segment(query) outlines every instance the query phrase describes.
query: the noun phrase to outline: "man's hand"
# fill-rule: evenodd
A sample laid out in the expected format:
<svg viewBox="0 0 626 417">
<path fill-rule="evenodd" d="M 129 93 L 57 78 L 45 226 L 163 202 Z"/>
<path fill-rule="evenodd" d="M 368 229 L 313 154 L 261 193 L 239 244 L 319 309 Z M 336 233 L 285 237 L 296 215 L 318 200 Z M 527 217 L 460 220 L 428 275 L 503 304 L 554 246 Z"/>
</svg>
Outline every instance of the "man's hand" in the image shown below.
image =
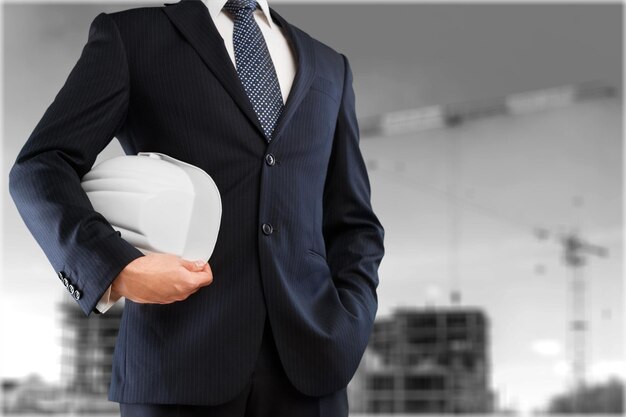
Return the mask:
<svg viewBox="0 0 626 417">
<path fill-rule="evenodd" d="M 189 261 L 172 254 L 150 253 L 131 261 L 113 281 L 111 291 L 113 295 L 119 295 L 138 303 L 167 304 L 183 300 L 204 286 L 211 284 L 213 277 L 210 265 L 204 261 Z"/>
</svg>

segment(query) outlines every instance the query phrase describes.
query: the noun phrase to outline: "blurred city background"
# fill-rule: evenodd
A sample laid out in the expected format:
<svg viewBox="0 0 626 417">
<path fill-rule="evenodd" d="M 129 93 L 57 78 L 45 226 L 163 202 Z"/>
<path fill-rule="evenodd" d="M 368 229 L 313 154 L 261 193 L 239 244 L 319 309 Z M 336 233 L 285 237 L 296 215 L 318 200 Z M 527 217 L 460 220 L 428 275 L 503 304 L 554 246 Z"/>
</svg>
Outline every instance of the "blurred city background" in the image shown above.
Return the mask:
<svg viewBox="0 0 626 417">
<path fill-rule="evenodd" d="M 623 379 L 625 375 L 622 264 L 622 122 L 622 5 L 618 3 L 416 4 L 284 2 L 269 0 L 269 4 L 292 23 L 348 56 L 353 70 L 362 149 L 369 171 L 374 209 L 385 228 L 386 255 L 380 267 L 379 310 L 373 334 L 361 364 L 349 387 L 351 415 L 414 414 L 623 414 Z M 3 142 L 1 343 L 2 409 L 5 414 L 118 415 L 118 405 L 107 401 L 112 353 L 123 308 L 121 303 L 104 315 L 85 317 L 66 290 L 58 285 L 56 274 L 21 220 L 8 194 L 7 177 L 15 156 L 65 80 L 86 42 L 89 23 L 100 12 L 161 3 L 34 4 L 5 2 L 2 7 L 4 110 Z M 115 139 L 95 162 L 124 153 Z"/>
</svg>

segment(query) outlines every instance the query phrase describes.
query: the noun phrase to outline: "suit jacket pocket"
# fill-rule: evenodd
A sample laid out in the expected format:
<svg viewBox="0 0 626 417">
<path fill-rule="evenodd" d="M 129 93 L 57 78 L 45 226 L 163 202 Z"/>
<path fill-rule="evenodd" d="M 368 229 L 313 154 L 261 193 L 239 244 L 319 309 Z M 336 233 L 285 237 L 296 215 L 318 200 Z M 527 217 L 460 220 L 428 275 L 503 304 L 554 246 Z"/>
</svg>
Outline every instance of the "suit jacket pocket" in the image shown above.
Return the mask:
<svg viewBox="0 0 626 417">
<path fill-rule="evenodd" d="M 341 92 L 335 82 L 327 78 L 320 76 L 316 76 L 313 80 L 310 88 L 317 91 L 324 93 L 332 98 L 334 101 L 339 102 L 340 98 Z"/>
<path fill-rule="evenodd" d="M 326 257 L 322 254 L 315 250 L 309 248 L 308 251 L 308 253 L 314 257 L 318 258 L 318 260 L 323 262 L 326 263 L 327 263 Z"/>
</svg>

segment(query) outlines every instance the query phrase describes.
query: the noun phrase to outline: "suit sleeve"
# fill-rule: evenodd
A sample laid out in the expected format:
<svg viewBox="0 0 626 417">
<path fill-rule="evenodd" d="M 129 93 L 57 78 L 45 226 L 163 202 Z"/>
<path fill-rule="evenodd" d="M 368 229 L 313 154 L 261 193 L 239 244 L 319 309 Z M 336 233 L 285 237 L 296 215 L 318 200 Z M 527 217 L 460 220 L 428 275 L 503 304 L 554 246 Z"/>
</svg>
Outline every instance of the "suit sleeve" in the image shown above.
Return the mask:
<svg viewBox="0 0 626 417">
<path fill-rule="evenodd" d="M 116 24 L 108 14 L 100 13 L 93 20 L 89 29 L 88 38 L 79 58 L 64 83 L 21 149 L 9 173 L 9 191 L 22 219 L 57 273 L 64 289 L 79 305 L 86 316 L 92 313 L 100 298 L 124 267 L 143 253 L 122 238 L 103 216 L 95 211 L 81 185 L 81 179 L 92 167 L 97 157 L 124 124 L 128 107 L 130 82 L 124 46 Z"/>
<path fill-rule="evenodd" d="M 344 61 L 344 80 L 343 91 L 325 185 L 323 203 L 323 231 L 328 263 L 332 273 L 332 278 L 344 306 L 357 317 L 367 317 L 371 324 L 374 320 L 378 305 L 376 290 L 379 282 L 378 268 L 384 254 L 384 229 L 372 209 L 370 199 L 371 191 L 367 171 L 359 146 L 359 130 L 355 108 L 355 96 L 353 88 L 353 77 L 350 65 L 345 55 L 341 54 Z"/>
</svg>

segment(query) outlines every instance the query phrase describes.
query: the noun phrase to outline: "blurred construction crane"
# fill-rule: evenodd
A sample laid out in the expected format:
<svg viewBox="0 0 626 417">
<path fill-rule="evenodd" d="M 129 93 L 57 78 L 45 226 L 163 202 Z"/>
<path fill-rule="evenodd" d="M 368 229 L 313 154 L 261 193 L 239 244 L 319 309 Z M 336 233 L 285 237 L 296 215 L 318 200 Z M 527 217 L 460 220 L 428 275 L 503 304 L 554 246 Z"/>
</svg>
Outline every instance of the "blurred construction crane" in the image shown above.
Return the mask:
<svg viewBox="0 0 626 417">
<path fill-rule="evenodd" d="M 582 238 L 579 231 L 575 229 L 566 233 L 551 233 L 545 229 L 536 229 L 536 237 L 543 240 L 552 239 L 561 244 L 563 251 L 562 260 L 570 272 L 570 288 L 571 292 L 570 313 L 568 324 L 571 340 L 571 359 L 573 383 L 573 388 L 577 389 L 585 387 L 587 368 L 587 339 L 591 329 L 587 317 L 587 283 L 583 268 L 588 262 L 589 256 L 608 257 L 608 248 L 591 244 Z"/>
<path fill-rule="evenodd" d="M 431 186 L 407 174 L 403 163 L 394 162 L 392 169 L 387 169 L 380 158 L 369 161 L 369 169 L 393 176 L 394 180 L 405 182 L 410 187 L 446 200 L 448 204 L 449 232 L 449 301 L 452 306 L 458 306 L 463 304 L 458 264 L 459 240 L 462 211 L 468 208 L 504 222 L 529 230 L 534 230 L 537 238 L 555 240 L 563 247 L 563 262 L 570 271 L 571 296 L 570 309 L 567 325 L 572 340 L 568 343 L 571 353 L 571 359 L 574 389 L 585 385 L 587 362 L 587 340 L 590 330 L 587 318 L 586 293 L 586 281 L 583 269 L 589 256 L 608 257 L 607 248 L 591 244 L 582 238 L 580 228 L 574 228 L 569 232 L 551 232 L 543 228 L 538 228 L 528 222 L 476 203 L 462 196 L 459 188 L 459 146 L 452 138 L 446 145 L 447 176 L 445 190 Z M 362 138 L 379 138 L 431 129 L 458 127 L 468 121 L 499 115 L 522 115 L 527 113 L 558 108 L 583 100 L 619 96 L 619 90 L 600 81 L 592 81 L 583 83 L 539 90 L 533 90 L 492 99 L 445 105 L 437 105 L 392 112 L 359 120 Z M 574 207 L 582 205 L 582 197 L 576 197 L 573 201 Z M 537 265 L 537 271 L 543 271 L 543 265 Z M 574 410 L 581 409 L 576 404 Z"/>
<path fill-rule="evenodd" d="M 563 107 L 584 100 L 619 96 L 618 89 L 599 80 L 559 86 L 551 88 L 519 92 L 500 97 L 456 103 L 427 106 L 417 108 L 391 112 L 359 119 L 361 138 L 380 138 L 432 129 L 459 127 L 467 122 L 493 116 L 510 115 L 520 115 Z M 449 301 L 452 306 L 459 306 L 463 304 L 460 275 L 458 266 L 459 246 L 463 209 L 470 208 L 505 222 L 531 230 L 536 230 L 535 226 L 464 198 L 460 193 L 459 180 L 461 176 L 459 165 L 461 158 L 459 146 L 454 138 L 450 138 L 446 144 L 446 189 L 437 189 L 407 175 L 404 162 L 394 161 L 392 169 L 386 168 L 380 158 L 368 161 L 368 168 L 372 171 L 377 171 L 387 175 L 393 175 L 395 180 L 401 180 L 446 200 L 449 223 L 448 237 L 449 251 Z M 573 235 L 569 238 L 560 238 L 565 246 L 569 245 L 572 256 L 581 257 L 591 249 L 590 245 L 576 246 L 583 241 Z M 574 296 L 575 305 L 582 301 L 582 296 Z M 575 265 L 572 257 L 567 265 Z M 582 282 L 573 286 L 584 286 Z"/>
</svg>

